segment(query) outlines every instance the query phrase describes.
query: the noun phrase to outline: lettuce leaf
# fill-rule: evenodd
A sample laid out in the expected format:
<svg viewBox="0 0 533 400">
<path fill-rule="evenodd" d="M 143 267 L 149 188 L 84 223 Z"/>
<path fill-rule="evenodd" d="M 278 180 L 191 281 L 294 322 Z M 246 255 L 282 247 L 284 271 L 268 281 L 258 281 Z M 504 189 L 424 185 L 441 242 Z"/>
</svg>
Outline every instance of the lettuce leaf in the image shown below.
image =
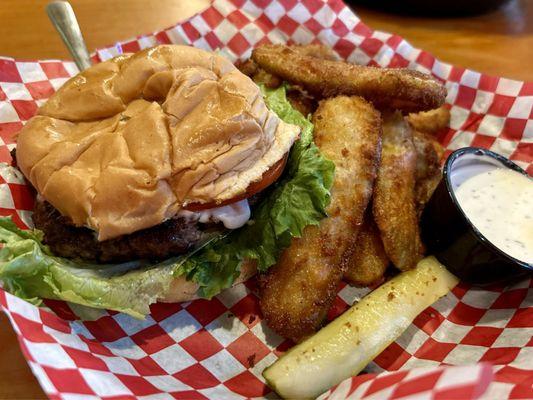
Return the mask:
<svg viewBox="0 0 533 400">
<path fill-rule="evenodd" d="M 302 126 L 301 136 L 291 150 L 284 176 L 269 190 L 269 194 L 253 211 L 251 221 L 243 227 L 216 238 L 188 256 L 176 257 L 157 264 L 140 261 L 111 265 L 98 265 L 78 262 L 53 256 L 47 246 L 42 245 L 42 232 L 35 230 L 20 230 L 10 218 L 0 218 L 0 242 L 5 243 L 0 252 L 0 280 L 8 291 L 35 304 L 40 304 L 42 298 L 59 299 L 91 307 L 110 309 L 123 312 L 139 318 L 149 313 L 149 305 L 165 295 L 174 277 L 183 276 L 199 285 L 199 295 L 208 298 L 231 286 L 239 274 L 242 263 L 245 258 L 256 260 L 259 270 L 263 272 L 275 263 L 281 251 L 289 245 L 292 238 L 301 236 L 304 228 L 309 225 L 315 225 L 326 216 L 325 210 L 330 200 L 329 190 L 333 182 L 334 164 L 323 156 L 313 142 L 311 122 L 292 107 L 285 96 L 285 87 L 273 90 L 262 88 L 268 106 L 286 122 Z"/>
<path fill-rule="evenodd" d="M 42 234 L 39 230 L 28 231 L 20 230 L 9 217 L 1 217 L 0 222 L 0 239 L 5 245 L 0 251 L 0 277 L 6 290 L 37 305 L 41 303 L 42 298 L 59 299 L 91 307 L 111 309 L 124 312 L 140 319 L 149 312 L 149 305 L 168 290 L 176 266 L 181 260 L 177 258 L 153 265 L 148 265 L 141 261 L 112 265 L 104 265 L 84 264 L 51 255 L 47 247 L 41 244 Z"/>
</svg>

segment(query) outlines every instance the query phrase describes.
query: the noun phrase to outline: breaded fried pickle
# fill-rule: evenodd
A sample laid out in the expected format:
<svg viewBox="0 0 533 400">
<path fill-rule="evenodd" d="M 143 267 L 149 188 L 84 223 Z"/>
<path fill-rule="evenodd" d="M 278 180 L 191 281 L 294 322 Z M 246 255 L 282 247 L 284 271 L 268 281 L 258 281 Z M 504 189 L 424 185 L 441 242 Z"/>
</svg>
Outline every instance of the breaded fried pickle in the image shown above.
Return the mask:
<svg viewBox="0 0 533 400">
<path fill-rule="evenodd" d="M 237 68 L 244 74 L 251 78 L 257 85 L 263 84 L 269 88 L 277 88 L 282 84 L 282 80 L 278 77 L 265 71 L 265 70 L 261 68 L 252 60 L 248 59 L 247 61 L 241 62 L 236 63 Z"/>
<path fill-rule="evenodd" d="M 291 246 L 283 252 L 279 261 L 261 280 L 261 310 L 269 326 L 282 336 L 298 341 L 315 331 L 322 322 L 334 299 L 338 285 L 344 273 L 342 259 L 352 248 L 370 198 L 379 160 L 381 128 L 380 114 L 367 102 L 361 98 L 344 96 L 322 101 L 313 117 L 315 128 L 315 142 L 325 156 L 332 160 L 336 166 L 331 202 L 327 210 L 329 217 L 322 220 L 319 226 L 306 227 L 301 239 L 293 239 Z"/>
<path fill-rule="evenodd" d="M 263 84 L 267 87 L 271 88 L 275 88 L 281 85 L 282 81 L 279 77 L 266 71 L 257 65 L 251 58 L 243 62 L 237 63 L 237 67 L 245 74 L 251 78 L 258 84 Z M 297 86 L 293 86 L 287 92 L 287 97 L 293 107 L 305 116 L 314 112 L 317 106 L 317 101 L 311 96 Z M 299 54 L 316 58 L 330 60 L 337 60 L 338 58 L 335 53 L 330 47 L 320 44 L 308 44 L 306 45 L 291 45 L 290 48 Z"/>
<path fill-rule="evenodd" d="M 238 62 L 236 65 L 240 71 L 254 80 L 255 83 L 259 84 L 263 84 L 267 87 L 271 88 L 275 88 L 281 85 L 282 81 L 280 78 L 273 74 L 266 71 L 255 63 L 252 59 L 247 59 L 249 60 Z M 328 60 L 337 60 L 338 58 L 335 53 L 330 47 L 320 44 L 308 44 L 306 45 L 291 45 L 290 48 L 299 54 L 316 58 Z"/>
<path fill-rule="evenodd" d="M 389 260 L 385 252 L 379 231 L 374 221 L 371 208 L 369 208 L 365 214 L 364 220 L 357 237 L 354 250 L 350 257 L 346 257 L 346 269 L 344 277 L 347 282 L 355 286 L 369 286 L 380 282 L 383 278 L 385 272 L 389 263 Z"/>
<path fill-rule="evenodd" d="M 411 114 L 407 117 L 409 122 L 415 131 L 423 132 L 429 134 L 434 135 L 447 128 L 450 122 L 450 112 L 448 108 L 444 106 L 437 108 L 437 109 Z"/>
<path fill-rule="evenodd" d="M 425 133 L 413 131 L 413 141 L 417 155 L 416 170 L 415 197 L 416 205 L 419 213 L 421 213 L 425 205 L 429 200 L 441 179 L 442 175 L 440 164 L 440 160 L 444 152 L 444 148 L 437 140 Z"/>
<path fill-rule="evenodd" d="M 380 68 L 356 65 L 340 61 L 325 60 L 301 54 L 286 45 L 264 45 L 253 50 L 252 58 L 261 68 L 290 82 L 302 86 L 311 93 L 324 97 L 330 97 L 338 95 L 359 95 L 372 102 L 379 108 L 398 109 L 408 113 L 429 110 L 439 107 L 445 102 L 446 90 L 442 85 L 428 75 L 408 69 Z"/>
<path fill-rule="evenodd" d="M 373 197 L 373 212 L 376 223 L 380 231 L 386 253 L 389 258 L 396 267 L 403 271 L 413 268 L 422 257 L 422 246 L 419 231 L 418 220 L 415 202 L 416 151 L 414 147 L 411 128 L 399 112 L 383 114 L 382 154 Z"/>
<path fill-rule="evenodd" d="M 309 56 L 320 59 L 329 60 L 338 60 L 337 56 L 333 49 L 329 47 L 322 44 L 308 44 L 306 45 L 291 45 L 287 47 L 289 47 L 300 55 Z"/>
</svg>

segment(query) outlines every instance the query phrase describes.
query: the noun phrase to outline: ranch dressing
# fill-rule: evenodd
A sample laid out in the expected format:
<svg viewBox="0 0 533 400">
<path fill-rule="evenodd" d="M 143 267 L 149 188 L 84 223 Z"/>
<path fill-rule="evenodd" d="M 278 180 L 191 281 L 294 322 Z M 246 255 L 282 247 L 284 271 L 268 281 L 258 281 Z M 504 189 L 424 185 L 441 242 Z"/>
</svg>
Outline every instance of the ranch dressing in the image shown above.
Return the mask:
<svg viewBox="0 0 533 400">
<path fill-rule="evenodd" d="M 531 178 L 510 169 L 498 168 L 473 176 L 461 184 L 455 191 L 455 196 L 461 208 L 473 225 L 494 245 L 507 254 L 519 260 L 528 263 L 533 263 L 533 182 Z"/>
</svg>

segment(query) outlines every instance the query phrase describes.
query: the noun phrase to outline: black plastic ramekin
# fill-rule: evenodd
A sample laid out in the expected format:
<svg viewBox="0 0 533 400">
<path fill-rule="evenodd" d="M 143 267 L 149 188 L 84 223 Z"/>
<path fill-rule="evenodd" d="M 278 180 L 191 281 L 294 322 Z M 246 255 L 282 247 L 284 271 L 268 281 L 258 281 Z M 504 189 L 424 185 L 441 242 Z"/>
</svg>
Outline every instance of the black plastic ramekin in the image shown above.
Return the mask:
<svg viewBox="0 0 533 400">
<path fill-rule="evenodd" d="M 485 149 L 470 147 L 455 150 L 448 158 L 443 169 L 443 178 L 426 206 L 421 219 L 421 230 L 423 240 L 427 247 L 429 254 L 434 254 L 441 263 L 462 280 L 472 283 L 481 285 L 494 283 L 502 283 L 533 273 L 533 265 L 512 257 L 498 248 L 483 236 L 469 220 L 461 208 L 455 196 L 454 191 L 464 180 L 483 172 L 497 168 L 508 168 L 528 176 L 525 171 L 505 157 Z"/>
</svg>

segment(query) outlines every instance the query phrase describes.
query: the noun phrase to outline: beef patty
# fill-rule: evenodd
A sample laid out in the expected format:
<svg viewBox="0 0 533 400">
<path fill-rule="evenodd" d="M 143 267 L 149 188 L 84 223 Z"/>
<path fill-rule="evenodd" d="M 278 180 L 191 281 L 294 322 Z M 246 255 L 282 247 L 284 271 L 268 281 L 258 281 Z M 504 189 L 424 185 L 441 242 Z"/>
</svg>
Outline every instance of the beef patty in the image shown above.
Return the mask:
<svg viewBox="0 0 533 400">
<path fill-rule="evenodd" d="M 70 258 L 79 258 L 89 261 L 104 263 L 122 262 L 139 259 L 162 260 L 168 257 L 185 253 L 195 247 L 205 236 L 207 230 L 213 231 L 213 226 L 204 225 L 192 220 L 181 218 L 170 219 L 156 226 L 101 242 L 97 240 L 94 232 L 87 228 L 73 226 L 69 218 L 63 216 L 48 202 L 38 199 L 35 205 L 33 220 L 36 228 L 44 232 L 44 243 L 48 245 L 55 255 Z"/>
</svg>

